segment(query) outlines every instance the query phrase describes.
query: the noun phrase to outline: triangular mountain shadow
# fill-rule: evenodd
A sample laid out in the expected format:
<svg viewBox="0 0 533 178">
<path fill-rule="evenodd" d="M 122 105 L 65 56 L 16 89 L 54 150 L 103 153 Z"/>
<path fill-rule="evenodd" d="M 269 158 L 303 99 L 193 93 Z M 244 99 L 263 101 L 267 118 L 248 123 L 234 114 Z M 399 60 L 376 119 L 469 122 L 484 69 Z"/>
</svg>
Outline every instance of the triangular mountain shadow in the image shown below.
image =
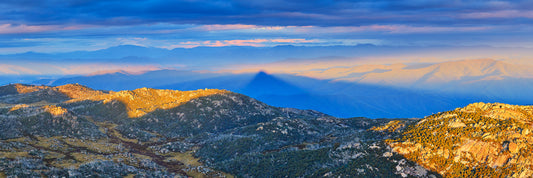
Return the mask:
<svg viewBox="0 0 533 178">
<path fill-rule="evenodd" d="M 304 90 L 285 81 L 267 73 L 263 71 L 258 72 L 250 82 L 243 88 L 238 90 L 237 92 L 246 94 L 247 95 L 255 97 L 265 95 L 291 95 L 304 94 L 308 93 Z"/>
</svg>

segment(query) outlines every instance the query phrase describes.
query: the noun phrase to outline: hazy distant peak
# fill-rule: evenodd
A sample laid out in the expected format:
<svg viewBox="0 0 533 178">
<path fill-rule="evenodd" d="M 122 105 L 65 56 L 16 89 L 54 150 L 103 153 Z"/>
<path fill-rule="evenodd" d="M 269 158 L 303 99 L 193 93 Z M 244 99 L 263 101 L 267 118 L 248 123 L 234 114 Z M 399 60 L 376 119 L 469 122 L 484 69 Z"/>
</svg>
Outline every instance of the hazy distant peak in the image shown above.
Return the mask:
<svg viewBox="0 0 533 178">
<path fill-rule="evenodd" d="M 119 69 L 117 70 L 103 70 L 94 72 L 86 75 L 87 76 L 106 75 L 104 74 L 120 74 L 129 75 L 133 73 L 123 70 Z"/>
<path fill-rule="evenodd" d="M 100 50 L 100 51 L 107 50 L 111 51 L 114 50 L 139 50 L 150 49 L 147 47 L 135 45 L 117 45 L 119 46 L 115 46 Z M 160 48 L 158 49 L 163 49 L 161 48 Z"/>
</svg>

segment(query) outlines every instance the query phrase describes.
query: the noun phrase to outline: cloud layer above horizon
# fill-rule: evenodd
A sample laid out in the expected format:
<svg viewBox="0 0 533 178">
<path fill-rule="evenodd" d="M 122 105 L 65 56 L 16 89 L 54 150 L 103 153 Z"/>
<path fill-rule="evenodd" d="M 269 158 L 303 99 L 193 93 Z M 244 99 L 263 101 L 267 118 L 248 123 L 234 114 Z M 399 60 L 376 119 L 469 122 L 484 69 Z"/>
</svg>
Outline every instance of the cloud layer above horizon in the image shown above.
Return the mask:
<svg viewBox="0 0 533 178">
<path fill-rule="evenodd" d="M 133 45 L 171 49 L 176 48 L 191 48 L 201 46 L 253 46 L 258 47 L 282 45 L 321 46 L 366 44 L 400 46 L 434 46 L 438 45 L 453 46 L 474 46 L 478 45 L 517 47 L 533 47 L 531 30 L 533 26 L 533 1 L 430 1 L 410 0 L 406 1 L 386 0 L 365 0 L 361 1 L 333 0 L 305 1 L 300 0 L 238 1 L 223 0 L 207 1 L 185 0 L 174 1 L 154 0 L 127 1 L 121 0 L 44 0 L 40 1 L 22 0 L 8 0 L 0 2 L 0 54 L 19 53 L 31 51 L 38 52 L 62 52 L 103 49 L 119 45 Z"/>
</svg>

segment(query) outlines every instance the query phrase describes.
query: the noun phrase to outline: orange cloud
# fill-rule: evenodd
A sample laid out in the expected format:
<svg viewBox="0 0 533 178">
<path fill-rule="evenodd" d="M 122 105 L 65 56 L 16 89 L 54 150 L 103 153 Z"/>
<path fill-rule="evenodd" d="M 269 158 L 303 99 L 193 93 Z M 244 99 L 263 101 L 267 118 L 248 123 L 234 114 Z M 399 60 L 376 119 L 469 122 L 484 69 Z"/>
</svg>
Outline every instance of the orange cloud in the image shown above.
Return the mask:
<svg viewBox="0 0 533 178">
<path fill-rule="evenodd" d="M 223 42 L 217 41 L 217 44 L 213 46 L 215 46 L 252 46 L 263 46 L 261 43 L 269 42 L 271 40 L 263 39 L 253 39 L 251 40 L 224 40 Z"/>
<path fill-rule="evenodd" d="M 0 34 L 13 34 L 30 33 L 34 33 L 48 31 L 72 30 L 77 30 L 90 27 L 92 26 L 84 25 L 65 26 L 51 25 L 27 25 L 23 24 L 19 25 L 7 24 L 0 24 Z"/>
<path fill-rule="evenodd" d="M 0 64 L 0 74 L 16 75 L 27 74 L 41 74 L 41 72 L 25 67 L 15 65 L 5 64 Z"/>
<path fill-rule="evenodd" d="M 53 26 L 49 25 L 41 26 L 21 25 L 3 24 L 1 25 L 0 26 L 0 34 L 8 34 L 25 33 L 29 33 L 47 31 L 57 29 L 57 26 Z"/>
</svg>

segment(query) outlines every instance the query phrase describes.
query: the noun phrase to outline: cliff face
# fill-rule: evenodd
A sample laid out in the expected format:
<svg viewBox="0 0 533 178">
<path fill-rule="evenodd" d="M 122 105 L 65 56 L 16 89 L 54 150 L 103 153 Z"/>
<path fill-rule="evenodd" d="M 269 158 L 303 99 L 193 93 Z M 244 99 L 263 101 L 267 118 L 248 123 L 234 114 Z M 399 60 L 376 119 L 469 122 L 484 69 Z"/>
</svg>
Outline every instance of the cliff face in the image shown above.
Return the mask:
<svg viewBox="0 0 533 178">
<path fill-rule="evenodd" d="M 425 118 L 416 123 L 404 128 L 396 139 L 387 140 L 395 152 L 399 153 L 429 169 L 450 177 L 463 176 L 478 176 L 482 175 L 520 177 L 531 177 L 533 173 L 533 132 L 533 106 L 519 106 L 496 103 L 475 103 L 462 108 L 437 114 Z M 393 123 L 389 124 L 398 125 Z"/>
</svg>

